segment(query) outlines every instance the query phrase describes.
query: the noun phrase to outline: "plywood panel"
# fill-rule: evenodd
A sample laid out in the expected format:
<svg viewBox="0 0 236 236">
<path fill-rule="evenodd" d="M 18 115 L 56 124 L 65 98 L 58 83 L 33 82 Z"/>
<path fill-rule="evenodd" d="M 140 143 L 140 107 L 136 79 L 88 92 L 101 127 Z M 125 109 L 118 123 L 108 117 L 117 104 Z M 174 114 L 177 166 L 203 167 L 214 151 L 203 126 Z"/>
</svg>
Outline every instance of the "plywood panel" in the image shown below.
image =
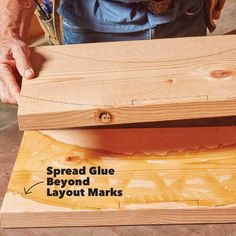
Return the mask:
<svg viewBox="0 0 236 236">
<path fill-rule="evenodd" d="M 93 130 L 49 131 L 40 132 L 32 131 L 25 132 L 21 146 L 4 201 L 1 213 L 3 227 L 34 227 L 112 225 L 186 223 L 209 223 L 236 222 L 236 127 L 213 127 L 211 128 L 170 128 L 160 129 L 156 128 L 136 129 L 115 129 L 109 130 L 101 129 Z M 78 185 L 54 186 L 48 185 L 48 178 L 53 176 L 47 174 L 47 167 L 58 169 L 77 169 L 86 168 L 86 174 L 73 175 L 69 174 L 57 175 L 54 179 L 74 181 L 78 179 L 90 179 L 89 185 Z M 99 166 L 104 169 L 114 169 L 115 175 L 94 175 L 89 172 L 90 168 Z M 89 195 L 90 189 L 98 188 L 99 193 L 109 190 L 108 196 L 95 196 Z M 65 190 L 64 197 L 46 195 L 48 190 L 55 193 L 61 190 Z M 74 196 L 66 195 L 70 192 L 79 191 L 84 188 L 85 195 Z M 123 191 L 121 196 L 110 195 L 117 190 Z"/>
<path fill-rule="evenodd" d="M 32 60 L 38 76 L 35 80 L 23 81 L 20 105 L 18 114 L 20 128 L 24 130 L 34 129 L 51 129 L 86 126 L 91 126 L 156 121 L 211 117 L 231 116 L 236 115 L 236 58 L 235 54 L 236 46 L 236 36 L 215 36 L 208 37 L 126 42 L 107 43 L 35 48 L 32 52 Z"/>
</svg>

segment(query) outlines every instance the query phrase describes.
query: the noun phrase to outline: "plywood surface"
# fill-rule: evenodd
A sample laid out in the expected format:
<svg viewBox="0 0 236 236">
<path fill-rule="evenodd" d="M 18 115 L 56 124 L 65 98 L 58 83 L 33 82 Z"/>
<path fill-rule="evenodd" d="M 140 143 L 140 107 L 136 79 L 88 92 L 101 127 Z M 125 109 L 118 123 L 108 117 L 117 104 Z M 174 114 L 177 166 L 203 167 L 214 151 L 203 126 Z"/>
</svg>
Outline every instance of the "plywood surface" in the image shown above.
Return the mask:
<svg viewBox="0 0 236 236">
<path fill-rule="evenodd" d="M 3 227 L 33 227 L 111 225 L 147 224 L 188 223 L 213 223 L 236 222 L 236 137 L 236 127 L 213 127 L 211 128 L 168 128 L 158 129 L 154 128 L 136 129 L 131 129 L 52 131 L 37 132 L 29 131 L 25 133 L 4 201 L 1 213 Z M 62 198 L 47 196 L 46 191 L 48 187 L 46 183 L 47 177 L 46 170 L 49 165 L 55 168 L 70 168 L 79 169 L 84 166 L 88 169 L 93 166 L 105 168 L 114 168 L 116 175 L 108 176 L 93 176 L 87 174 L 92 180 L 89 186 L 83 186 L 84 189 L 93 188 L 104 190 L 112 188 L 123 190 L 123 196 L 78 196 L 74 197 L 66 196 Z M 63 175 L 57 178 L 76 179 L 82 176 Z M 66 186 L 65 191 L 80 189 L 80 186 Z M 25 194 L 24 189 L 34 185 L 30 194 Z M 60 190 L 60 187 L 55 187 L 54 190 Z"/>
<path fill-rule="evenodd" d="M 236 36 L 216 36 L 210 37 L 175 39 L 108 43 L 36 48 L 32 50 L 32 61 L 38 76 L 35 80 L 23 81 L 20 105 L 18 114 L 20 128 L 24 130 L 35 129 L 51 129 L 86 126 L 118 124 L 164 120 L 172 120 L 196 118 L 228 116 L 236 115 L 236 53 Z"/>
</svg>

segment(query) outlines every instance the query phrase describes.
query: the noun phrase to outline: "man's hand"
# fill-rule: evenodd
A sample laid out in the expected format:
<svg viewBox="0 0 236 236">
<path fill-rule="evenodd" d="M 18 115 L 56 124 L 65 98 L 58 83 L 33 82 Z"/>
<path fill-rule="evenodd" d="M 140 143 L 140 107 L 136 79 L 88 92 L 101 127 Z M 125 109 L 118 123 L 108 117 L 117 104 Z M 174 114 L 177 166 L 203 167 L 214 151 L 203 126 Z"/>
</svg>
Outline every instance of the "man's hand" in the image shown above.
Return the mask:
<svg viewBox="0 0 236 236">
<path fill-rule="evenodd" d="M 28 29 L 29 29 L 31 20 L 35 9 L 35 5 L 34 0 L 0 0 L 0 102 L 13 104 L 17 104 L 19 101 L 19 94 L 20 88 L 17 82 L 22 82 L 17 78 L 21 76 L 20 80 L 23 78 L 30 79 L 34 77 L 34 73 L 30 64 L 29 60 L 29 56 L 30 52 L 28 46 L 23 42 L 26 38 Z"/>
<path fill-rule="evenodd" d="M 214 0 L 215 2 L 215 7 L 213 8 L 212 15 L 214 20 L 218 20 L 220 18 L 221 12 L 226 2 L 226 0 Z"/>
<path fill-rule="evenodd" d="M 19 101 L 19 95 L 20 89 L 16 79 L 14 75 L 14 72 L 18 71 L 22 78 L 28 79 L 32 79 L 34 77 L 34 73 L 29 60 L 30 51 L 28 47 L 25 43 L 18 39 L 14 38 L 9 38 L 11 39 L 0 40 L 0 100 L 4 103 L 17 104 Z"/>
</svg>

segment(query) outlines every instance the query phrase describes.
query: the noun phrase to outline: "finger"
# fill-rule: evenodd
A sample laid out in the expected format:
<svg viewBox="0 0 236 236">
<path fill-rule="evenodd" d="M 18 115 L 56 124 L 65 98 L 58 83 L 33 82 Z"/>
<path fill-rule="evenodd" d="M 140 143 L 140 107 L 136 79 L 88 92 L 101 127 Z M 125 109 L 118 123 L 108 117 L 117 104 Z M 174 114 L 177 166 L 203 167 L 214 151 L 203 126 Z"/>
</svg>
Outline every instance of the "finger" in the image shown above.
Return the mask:
<svg viewBox="0 0 236 236">
<path fill-rule="evenodd" d="M 213 19 L 218 20 L 220 18 L 221 14 L 221 12 L 225 4 L 226 0 L 219 0 L 221 1 L 217 1 L 215 8 L 213 12 Z"/>
<path fill-rule="evenodd" d="M 15 99 L 11 96 L 10 92 L 3 82 L 0 79 L 0 102 L 10 104 L 16 104 L 18 103 L 16 99 Z"/>
<path fill-rule="evenodd" d="M 0 80 L 1 80 L 3 85 L 2 86 L 4 85 L 4 88 L 2 88 L 2 93 L 3 100 L 8 100 L 12 102 L 17 103 L 19 102 L 20 89 L 12 72 L 10 65 L 1 63 L 3 64 L 0 64 Z"/>
<path fill-rule="evenodd" d="M 12 56 L 15 60 L 16 64 L 16 67 L 18 71 L 22 77 L 28 79 L 32 79 L 34 76 L 34 72 L 32 68 L 31 64 L 29 60 L 29 57 L 30 51 L 28 47 L 26 47 L 16 46 L 12 48 Z"/>
<path fill-rule="evenodd" d="M 1 90 L 6 88 L 3 88 L 5 87 L 0 86 L 0 102 L 5 103 L 3 104 L 8 104 L 17 105 L 18 103 L 18 101 L 13 98 L 12 97 L 11 95 L 7 93 L 2 93 L 1 95 Z"/>
<path fill-rule="evenodd" d="M 212 16 L 214 20 L 218 20 L 219 19 L 221 15 L 221 11 L 214 10 L 212 14 Z"/>
<path fill-rule="evenodd" d="M 0 52 L 0 64 L 4 63 L 8 64 L 13 68 L 17 67 L 16 66 L 15 60 L 12 57 L 10 53 L 10 49 L 5 47 L 1 47 L 0 50 L 1 54 Z"/>
</svg>

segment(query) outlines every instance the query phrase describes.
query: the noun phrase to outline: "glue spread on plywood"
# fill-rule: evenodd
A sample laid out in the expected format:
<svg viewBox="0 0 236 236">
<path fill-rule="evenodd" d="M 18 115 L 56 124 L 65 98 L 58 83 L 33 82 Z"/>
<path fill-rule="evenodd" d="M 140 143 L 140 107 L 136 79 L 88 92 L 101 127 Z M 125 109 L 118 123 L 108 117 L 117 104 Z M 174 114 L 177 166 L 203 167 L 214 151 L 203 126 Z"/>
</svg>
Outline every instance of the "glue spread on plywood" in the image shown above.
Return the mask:
<svg viewBox="0 0 236 236">
<path fill-rule="evenodd" d="M 187 223 L 199 223 L 236 222 L 236 127 L 213 127 L 211 128 L 132 129 L 51 131 L 40 132 L 30 131 L 25 133 L 4 201 L 2 211 L 2 219 L 4 227 L 61 226 L 92 225 L 105 225 Z M 47 178 L 53 176 L 46 174 L 49 166 L 53 170 L 70 169 L 79 170 L 86 167 L 87 175 L 78 175 L 57 173 L 56 179 L 64 179 L 73 181 L 90 177 L 90 185 L 81 185 L 51 186 L 47 184 Z M 107 170 L 114 169 L 115 174 L 92 174 L 100 170 Z M 89 188 L 99 190 L 98 196 L 88 195 Z M 86 195 L 67 195 L 84 188 Z M 115 189 L 121 191 L 122 195 L 114 194 Z M 64 191 L 64 195 L 59 195 L 60 191 Z M 29 189 L 30 195 L 24 192 Z M 94 168 L 93 172 L 89 172 L 90 168 Z M 48 196 L 48 187 L 51 191 Z"/>
</svg>

